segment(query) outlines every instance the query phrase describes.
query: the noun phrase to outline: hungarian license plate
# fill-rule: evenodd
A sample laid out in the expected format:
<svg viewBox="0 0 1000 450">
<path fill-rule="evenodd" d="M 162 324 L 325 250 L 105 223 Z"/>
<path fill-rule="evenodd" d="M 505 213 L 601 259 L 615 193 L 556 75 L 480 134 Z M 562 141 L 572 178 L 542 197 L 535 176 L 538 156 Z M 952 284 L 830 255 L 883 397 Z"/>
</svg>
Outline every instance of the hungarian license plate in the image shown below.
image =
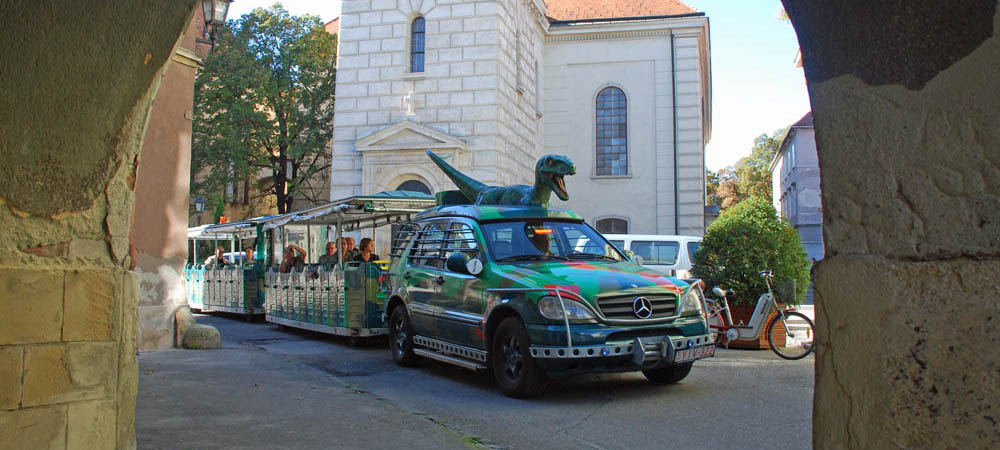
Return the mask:
<svg viewBox="0 0 1000 450">
<path fill-rule="evenodd" d="M 680 363 L 687 362 L 702 358 L 710 357 L 714 356 L 716 345 L 707 345 L 705 346 L 676 351 L 675 356 L 675 362 Z"/>
</svg>

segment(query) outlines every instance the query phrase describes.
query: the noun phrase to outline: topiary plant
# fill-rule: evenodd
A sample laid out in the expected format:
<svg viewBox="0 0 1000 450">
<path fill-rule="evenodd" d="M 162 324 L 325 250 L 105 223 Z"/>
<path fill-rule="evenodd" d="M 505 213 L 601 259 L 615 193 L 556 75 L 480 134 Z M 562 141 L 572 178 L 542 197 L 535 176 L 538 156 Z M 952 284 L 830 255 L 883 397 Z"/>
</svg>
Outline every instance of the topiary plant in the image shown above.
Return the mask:
<svg viewBox="0 0 1000 450">
<path fill-rule="evenodd" d="M 797 304 L 803 301 L 810 282 L 809 269 L 810 264 L 798 232 L 783 219 L 779 219 L 770 202 L 762 198 L 753 197 L 725 210 L 707 229 L 698 251 L 694 254 L 692 272 L 694 276 L 703 280 L 709 288 L 717 286 L 735 291 L 735 295 L 729 298 L 730 304 L 754 304 L 760 295 L 767 291 L 764 281 L 759 275 L 760 270 L 771 269 L 776 285 L 795 283 L 795 298 L 779 298 L 781 302 Z"/>
</svg>

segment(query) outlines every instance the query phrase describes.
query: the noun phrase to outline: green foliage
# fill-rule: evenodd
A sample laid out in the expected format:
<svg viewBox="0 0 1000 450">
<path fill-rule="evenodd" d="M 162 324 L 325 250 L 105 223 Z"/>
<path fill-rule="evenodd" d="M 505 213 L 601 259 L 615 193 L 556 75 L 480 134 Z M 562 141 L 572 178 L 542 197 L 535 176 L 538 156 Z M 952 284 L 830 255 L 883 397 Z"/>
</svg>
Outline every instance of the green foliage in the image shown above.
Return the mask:
<svg viewBox="0 0 1000 450">
<path fill-rule="evenodd" d="M 794 303 L 785 298 L 781 301 L 798 304 L 803 301 L 810 282 L 809 269 L 810 263 L 798 232 L 783 220 L 779 219 L 769 200 L 758 197 L 751 198 L 725 210 L 707 229 L 700 247 L 694 256 L 692 272 L 695 277 L 703 279 L 709 288 L 716 286 L 734 290 L 735 296 L 729 299 L 732 304 L 754 304 L 759 296 L 767 291 L 765 283 L 759 275 L 760 270 L 771 269 L 777 284 L 794 280 L 796 293 Z"/>
<path fill-rule="evenodd" d="M 290 210 L 294 198 L 315 195 L 325 187 L 315 179 L 326 175 L 329 168 L 329 144 L 332 138 L 334 105 L 336 36 L 328 34 L 319 18 L 314 16 L 291 17 L 278 3 L 268 9 L 258 8 L 234 21 L 230 21 L 221 33 L 215 52 L 208 57 L 195 85 L 194 132 L 192 158 L 193 186 L 197 193 L 224 193 L 226 184 L 250 179 L 254 185 L 264 179 L 259 196 L 274 195 L 280 213 Z"/>
<path fill-rule="evenodd" d="M 724 209 L 731 207 L 751 197 L 771 198 L 772 184 L 769 167 L 787 130 L 776 130 L 772 135 L 762 134 L 755 139 L 750 155 L 741 159 L 734 165 L 721 170 L 715 174 L 717 183 L 714 193 L 716 203 Z"/>
</svg>

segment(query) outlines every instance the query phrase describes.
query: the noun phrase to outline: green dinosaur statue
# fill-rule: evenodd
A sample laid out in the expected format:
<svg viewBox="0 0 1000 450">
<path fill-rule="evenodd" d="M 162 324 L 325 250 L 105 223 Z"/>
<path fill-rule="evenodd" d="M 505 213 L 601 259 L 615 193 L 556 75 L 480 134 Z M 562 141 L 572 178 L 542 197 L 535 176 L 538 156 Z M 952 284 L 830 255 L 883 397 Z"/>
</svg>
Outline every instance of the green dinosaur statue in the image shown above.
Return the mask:
<svg viewBox="0 0 1000 450">
<path fill-rule="evenodd" d="M 427 154 L 437 166 L 441 168 L 458 187 L 461 193 L 471 201 L 478 205 L 515 205 L 548 207 L 551 193 L 554 192 L 561 200 L 566 201 L 569 197 L 564 181 L 564 175 L 575 175 L 575 165 L 568 157 L 559 155 L 545 155 L 537 161 L 535 171 L 535 181 L 533 186 L 520 185 L 506 186 L 489 186 L 474 179 L 460 172 L 428 149 Z"/>
</svg>

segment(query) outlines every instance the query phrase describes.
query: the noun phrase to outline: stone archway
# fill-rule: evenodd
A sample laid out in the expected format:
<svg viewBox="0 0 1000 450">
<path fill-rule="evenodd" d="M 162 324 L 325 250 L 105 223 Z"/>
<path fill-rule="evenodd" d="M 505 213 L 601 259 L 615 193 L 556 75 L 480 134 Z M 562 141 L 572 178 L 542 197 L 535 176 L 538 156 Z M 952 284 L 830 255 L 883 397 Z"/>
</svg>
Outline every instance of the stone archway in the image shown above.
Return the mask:
<svg viewBox="0 0 1000 450">
<path fill-rule="evenodd" d="M 813 109 L 822 179 L 825 253 L 816 275 L 818 342 L 814 412 L 814 447 L 819 448 L 897 448 L 990 447 L 1000 440 L 995 400 L 1000 397 L 1000 354 L 994 350 L 998 344 L 1000 252 L 1000 81 L 997 70 L 1000 53 L 1000 21 L 996 0 L 942 2 L 921 0 L 887 2 L 783 0 L 798 35 Z"/>
<path fill-rule="evenodd" d="M 893 2 L 784 0 L 801 41 L 814 114 L 823 179 L 824 223 L 828 253 L 817 272 L 817 295 L 822 297 L 813 438 L 816 448 L 943 447 L 988 447 L 999 440 L 992 401 L 1000 396 L 1000 356 L 996 353 L 1000 263 L 1000 134 L 999 19 L 996 0 L 935 1 L 915 0 Z M 0 225 L 11 237 L 0 241 L 0 307 L 5 313 L 0 320 L 0 436 L 28 447 L 134 447 L 133 417 L 137 379 L 135 353 L 137 282 L 128 254 L 135 157 L 141 147 L 145 119 L 161 69 L 197 4 L 192 0 L 176 2 L 137 1 L 121 3 L 66 2 L 39 15 L 30 2 L 4 4 L 5 38 L 0 44 L 0 66 L 23 68 L 0 74 L 4 95 L 0 95 L 2 201 Z M 94 37 L 108 28 L 116 32 L 108 39 Z"/>
</svg>

